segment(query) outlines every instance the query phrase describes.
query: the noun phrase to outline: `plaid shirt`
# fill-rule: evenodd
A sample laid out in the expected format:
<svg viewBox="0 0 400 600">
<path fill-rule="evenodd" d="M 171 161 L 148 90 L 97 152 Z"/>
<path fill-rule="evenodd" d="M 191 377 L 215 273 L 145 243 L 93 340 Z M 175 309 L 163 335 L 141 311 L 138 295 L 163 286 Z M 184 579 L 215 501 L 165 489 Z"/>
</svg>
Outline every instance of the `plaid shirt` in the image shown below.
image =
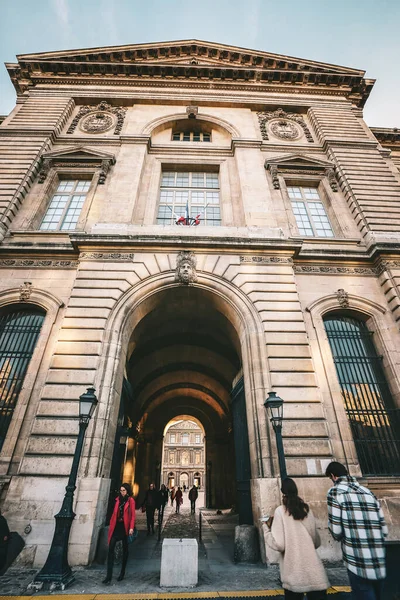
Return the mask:
<svg viewBox="0 0 400 600">
<path fill-rule="evenodd" d="M 371 491 L 361 486 L 354 477 L 344 476 L 337 479 L 334 485 L 328 492 L 327 498 L 328 504 L 328 526 L 333 538 L 341 542 L 344 562 L 349 571 L 364 579 L 375 580 L 384 579 L 386 575 L 384 538 L 388 535 L 388 531 L 379 502 Z"/>
</svg>

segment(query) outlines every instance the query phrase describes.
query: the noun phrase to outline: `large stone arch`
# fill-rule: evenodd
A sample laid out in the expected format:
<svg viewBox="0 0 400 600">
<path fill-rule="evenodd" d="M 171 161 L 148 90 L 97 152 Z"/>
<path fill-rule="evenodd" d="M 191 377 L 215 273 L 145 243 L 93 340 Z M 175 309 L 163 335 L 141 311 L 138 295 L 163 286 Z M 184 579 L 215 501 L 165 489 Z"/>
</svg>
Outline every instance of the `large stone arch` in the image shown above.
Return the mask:
<svg viewBox="0 0 400 600">
<path fill-rule="evenodd" d="M 187 120 L 187 114 L 184 112 L 180 113 L 173 113 L 153 120 L 147 123 L 143 128 L 141 132 L 144 135 L 151 135 L 161 128 L 167 127 L 169 123 L 182 120 Z M 212 123 L 213 124 L 228 132 L 233 138 L 237 138 L 241 137 L 240 133 L 232 124 L 225 120 L 207 113 L 199 113 L 196 117 L 196 121 Z"/>
<path fill-rule="evenodd" d="M 21 436 L 21 429 L 28 416 L 32 418 L 36 404 L 39 400 L 40 382 L 43 377 L 41 367 L 46 348 L 51 337 L 51 332 L 54 326 L 60 310 L 65 305 L 62 301 L 50 292 L 33 286 L 29 292 L 29 299 L 21 299 L 21 291 L 19 287 L 7 289 L 0 292 L 0 310 L 13 305 L 23 305 L 42 309 L 45 313 L 45 318 L 31 358 L 18 399 L 5 441 L 1 451 L 1 457 L 0 474 L 6 474 L 12 461 L 16 466 L 22 458 L 23 450 L 26 440 L 26 434 Z"/>
<path fill-rule="evenodd" d="M 324 377 L 319 381 L 327 417 L 331 431 L 331 442 L 335 459 L 347 464 L 351 473 L 357 476 L 362 475 L 350 426 L 343 402 L 341 390 L 327 335 L 324 324 L 324 317 L 332 313 L 348 314 L 365 321 L 367 325 L 374 333 L 374 341 L 377 351 L 384 356 L 384 367 L 395 401 L 400 405 L 400 384 L 395 357 L 399 356 L 400 348 L 400 340 L 396 343 L 395 338 L 391 332 L 393 328 L 393 319 L 391 313 L 383 306 L 372 300 L 352 294 L 346 294 L 344 301 L 337 292 L 317 299 L 306 307 L 306 311 L 310 316 L 311 324 L 315 331 L 318 348 L 318 359 L 321 363 L 320 373 L 324 373 Z"/>
<path fill-rule="evenodd" d="M 130 336 L 137 325 L 149 312 L 157 301 L 159 293 L 182 286 L 174 281 L 174 272 L 165 272 L 146 279 L 130 289 L 117 302 L 108 320 L 103 343 L 102 366 L 97 375 L 96 386 L 99 391 L 99 403 L 93 435 L 97 442 L 93 446 L 85 469 L 86 475 L 94 477 L 108 477 L 111 441 L 115 433 L 117 415 Z M 189 287 L 209 296 L 216 310 L 220 309 L 236 331 L 240 344 L 246 393 L 246 409 L 248 425 L 253 479 L 260 478 L 271 474 L 272 469 L 264 408 L 265 392 L 270 389 L 269 375 L 267 365 L 264 331 L 260 317 L 256 309 L 247 296 L 232 284 L 217 276 L 206 273 L 198 273 L 198 281 Z"/>
</svg>

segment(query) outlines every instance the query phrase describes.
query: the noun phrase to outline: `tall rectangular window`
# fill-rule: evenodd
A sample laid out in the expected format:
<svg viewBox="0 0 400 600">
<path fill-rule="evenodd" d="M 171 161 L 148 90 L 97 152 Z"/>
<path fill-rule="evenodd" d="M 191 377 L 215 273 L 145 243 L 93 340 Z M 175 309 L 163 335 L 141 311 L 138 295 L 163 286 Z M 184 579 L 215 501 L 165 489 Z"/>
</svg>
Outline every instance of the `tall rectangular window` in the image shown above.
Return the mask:
<svg viewBox="0 0 400 600">
<path fill-rule="evenodd" d="M 157 223 L 163 225 L 200 225 L 217 226 L 221 224 L 219 188 L 219 180 L 218 173 L 212 172 L 184 172 L 164 171 L 162 176 Z"/>
<path fill-rule="evenodd" d="M 195 442 L 196 444 L 200 444 L 201 442 L 201 435 L 199 434 L 195 434 Z"/>
<path fill-rule="evenodd" d="M 187 433 L 183 433 L 182 436 L 181 440 L 183 445 L 188 445 L 189 443 L 189 434 Z"/>
<path fill-rule="evenodd" d="M 287 187 L 292 206 L 292 208 L 300 235 L 315 237 L 333 237 L 334 234 L 323 203 L 319 195 L 317 188 L 311 187 Z"/>
<path fill-rule="evenodd" d="M 40 227 L 40 230 L 75 230 L 91 182 L 87 180 L 64 180 L 59 182 L 58 187 L 50 202 Z"/>
<path fill-rule="evenodd" d="M 175 433 L 171 433 L 170 436 L 170 443 L 176 443 L 176 435 Z"/>
</svg>

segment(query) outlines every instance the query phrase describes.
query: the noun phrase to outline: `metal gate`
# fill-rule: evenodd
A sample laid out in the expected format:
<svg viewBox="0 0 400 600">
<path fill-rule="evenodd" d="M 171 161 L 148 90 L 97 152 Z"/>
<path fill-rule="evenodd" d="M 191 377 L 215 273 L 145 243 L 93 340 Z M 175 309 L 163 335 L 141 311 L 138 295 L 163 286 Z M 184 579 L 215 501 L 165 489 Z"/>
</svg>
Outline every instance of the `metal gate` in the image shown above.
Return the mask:
<svg viewBox="0 0 400 600">
<path fill-rule="evenodd" d="M 372 334 L 364 322 L 348 316 L 334 316 L 324 319 L 325 326 L 332 352 L 346 410 L 349 420 L 361 468 L 364 475 L 400 475 L 400 409 L 396 409 L 382 368 L 382 357 L 378 356 L 371 338 Z"/>
<path fill-rule="evenodd" d="M 242 376 L 231 392 L 231 405 L 233 420 L 233 427 L 235 454 L 236 476 L 236 494 L 237 510 L 239 514 L 239 524 L 253 524 L 253 520 L 251 494 L 250 486 L 251 472 L 250 456 L 248 432 L 246 411 L 244 383 Z"/>
<path fill-rule="evenodd" d="M 34 350 L 44 320 L 45 314 L 40 309 L 32 308 L 14 308 L 0 315 L 0 451 L 4 442 L 13 414 L 28 366 Z"/>
</svg>

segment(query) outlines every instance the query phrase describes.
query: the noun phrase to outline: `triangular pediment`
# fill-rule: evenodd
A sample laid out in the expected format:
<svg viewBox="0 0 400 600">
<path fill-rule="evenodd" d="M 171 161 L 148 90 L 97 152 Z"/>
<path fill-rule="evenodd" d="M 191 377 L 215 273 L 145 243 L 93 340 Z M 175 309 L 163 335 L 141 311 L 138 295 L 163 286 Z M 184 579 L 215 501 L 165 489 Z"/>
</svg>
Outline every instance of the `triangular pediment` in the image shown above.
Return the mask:
<svg viewBox="0 0 400 600">
<path fill-rule="evenodd" d="M 325 160 L 315 158 L 315 157 L 302 154 L 293 153 L 289 154 L 286 154 L 266 160 L 265 166 L 275 165 L 280 168 L 287 168 L 296 167 L 300 168 L 321 169 L 333 168 L 333 163 Z"/>
<path fill-rule="evenodd" d="M 18 64 L 8 63 L 7 68 L 18 94 L 38 84 L 57 84 L 111 85 L 115 79 L 119 85 L 141 86 L 154 79 L 162 85 L 173 86 L 186 80 L 190 86 L 205 87 L 212 81 L 214 85 L 234 86 L 245 91 L 251 86 L 257 91 L 271 88 L 294 93 L 296 89 L 307 87 L 307 93 L 325 93 L 326 88 L 335 95 L 347 96 L 353 104 L 363 106 L 375 81 L 364 78 L 365 71 L 333 64 L 199 40 L 191 39 L 177 41 L 92 48 L 18 55 Z"/>
<path fill-rule="evenodd" d="M 61 160 L 95 160 L 99 161 L 106 160 L 114 162 L 115 158 L 113 154 L 107 152 L 95 150 L 84 146 L 76 146 L 72 147 L 69 147 L 58 150 L 47 152 L 42 155 L 42 159 Z"/>
<path fill-rule="evenodd" d="M 242 68 L 270 68 L 333 73 L 347 73 L 357 75 L 364 75 L 365 71 L 342 66 L 256 50 L 193 39 L 175 41 L 92 48 L 18 55 L 19 61 L 36 61 L 88 62 L 138 64 L 154 63 L 161 64 L 182 64 L 215 65 Z"/>
</svg>

